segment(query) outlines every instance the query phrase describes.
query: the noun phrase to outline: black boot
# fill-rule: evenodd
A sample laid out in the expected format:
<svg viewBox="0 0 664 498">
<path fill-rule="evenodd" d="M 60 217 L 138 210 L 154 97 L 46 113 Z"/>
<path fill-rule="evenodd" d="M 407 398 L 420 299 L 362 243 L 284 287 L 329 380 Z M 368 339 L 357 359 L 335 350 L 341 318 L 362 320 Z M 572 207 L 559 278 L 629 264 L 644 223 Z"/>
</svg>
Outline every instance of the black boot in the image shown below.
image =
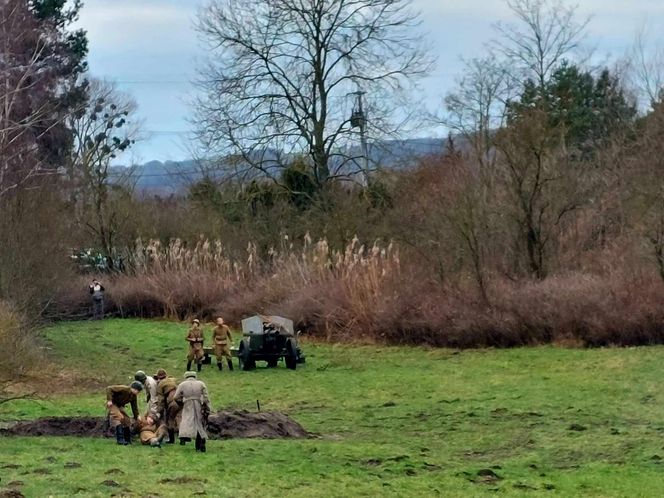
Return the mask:
<svg viewBox="0 0 664 498">
<path fill-rule="evenodd" d="M 227 364 L 230 371 L 233 371 L 233 363 L 231 359 L 227 359 Z"/>
<path fill-rule="evenodd" d="M 200 451 L 201 439 L 200 435 L 197 434 L 195 441 L 195 448 L 196 452 Z"/>
<path fill-rule="evenodd" d="M 131 429 L 127 427 L 124 427 L 124 436 L 126 446 L 131 444 Z"/>
<path fill-rule="evenodd" d="M 206 451 L 206 439 L 201 438 L 201 443 L 200 441 L 199 448 L 200 452 L 205 453 Z"/>
<path fill-rule="evenodd" d="M 186 369 L 186 371 L 190 371 L 191 367 L 191 363 L 193 362 L 189 361 L 188 361 Z"/>
<path fill-rule="evenodd" d="M 221 371 L 223 370 L 222 363 L 223 362 L 218 361 L 220 362 L 217 362 L 218 369 Z"/>
<path fill-rule="evenodd" d="M 199 360 L 197 363 L 197 371 L 200 372 L 202 368 L 202 364 Z"/>
<path fill-rule="evenodd" d="M 168 436 L 169 438 L 167 442 L 169 444 L 174 444 L 175 442 L 175 430 L 173 429 L 169 429 L 168 432 Z"/>
<path fill-rule="evenodd" d="M 121 425 L 119 425 L 115 427 L 115 431 L 116 439 L 118 445 L 126 445 L 125 439 L 124 436 L 124 427 Z"/>
<path fill-rule="evenodd" d="M 183 446 L 185 445 L 189 438 L 180 437 L 182 438 L 180 438 L 180 442 L 179 444 Z"/>
</svg>

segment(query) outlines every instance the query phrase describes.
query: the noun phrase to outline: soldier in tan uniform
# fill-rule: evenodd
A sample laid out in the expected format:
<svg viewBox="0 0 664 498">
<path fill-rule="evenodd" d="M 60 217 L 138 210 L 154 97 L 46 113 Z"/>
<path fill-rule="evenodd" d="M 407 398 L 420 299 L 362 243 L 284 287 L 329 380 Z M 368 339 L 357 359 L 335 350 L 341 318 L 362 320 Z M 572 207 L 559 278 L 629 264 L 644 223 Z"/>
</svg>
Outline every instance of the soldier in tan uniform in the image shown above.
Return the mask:
<svg viewBox="0 0 664 498">
<path fill-rule="evenodd" d="M 225 356 L 229 370 L 233 371 L 232 355 L 231 357 L 230 346 L 232 343 L 232 337 L 230 329 L 224 322 L 223 317 L 218 317 L 216 321 L 216 325 L 213 331 L 212 339 L 213 341 L 215 354 L 217 359 L 217 364 L 220 371 L 222 370 L 222 360 Z"/>
<path fill-rule="evenodd" d="M 137 425 L 140 440 L 143 445 L 149 445 L 155 447 L 160 447 L 167 434 L 167 429 L 163 421 L 156 420 L 149 414 L 143 416 L 139 416 Z"/>
<path fill-rule="evenodd" d="M 191 370 L 191 363 L 195 360 L 197 366 L 197 370 L 201 371 L 204 354 L 203 346 L 204 340 L 203 332 L 198 319 L 194 319 L 192 327 L 189 330 L 185 339 L 189 344 L 189 349 L 187 357 L 188 362 L 187 365 L 187 371 Z"/>
<path fill-rule="evenodd" d="M 206 429 L 207 423 L 207 419 L 210 413 L 210 404 L 206 385 L 201 381 L 196 379 L 196 372 L 189 371 L 184 374 L 185 379 L 179 385 L 175 394 L 175 400 L 183 407 L 181 423 L 179 429 L 179 436 L 182 444 L 194 438 L 196 451 L 206 452 L 206 444 L 207 434 Z"/>
<path fill-rule="evenodd" d="M 173 377 L 169 377 L 164 369 L 159 369 L 155 375 L 155 379 L 158 381 L 156 390 L 157 394 L 157 409 L 160 419 L 165 425 L 169 438 L 168 443 L 173 444 L 175 441 L 175 432 L 178 428 L 179 416 L 181 410 L 179 405 L 174 401 L 174 397 L 177 387 L 177 383 Z"/>
<path fill-rule="evenodd" d="M 139 381 L 134 381 L 129 386 L 121 385 L 116 385 L 108 386 L 106 390 L 106 407 L 111 429 L 115 432 L 117 443 L 124 445 L 131 444 L 131 422 L 125 410 L 125 405 L 130 404 L 134 420 L 138 419 L 137 395 L 143 389 L 143 385 Z"/>
</svg>

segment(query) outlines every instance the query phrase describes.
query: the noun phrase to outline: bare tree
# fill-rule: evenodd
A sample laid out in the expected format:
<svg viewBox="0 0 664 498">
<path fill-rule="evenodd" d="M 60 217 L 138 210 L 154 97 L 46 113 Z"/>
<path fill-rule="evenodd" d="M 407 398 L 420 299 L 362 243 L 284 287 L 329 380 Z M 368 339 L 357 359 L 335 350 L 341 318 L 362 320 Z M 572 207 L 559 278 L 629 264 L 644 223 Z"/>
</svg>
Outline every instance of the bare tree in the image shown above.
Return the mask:
<svg viewBox="0 0 664 498">
<path fill-rule="evenodd" d="M 457 81 L 456 88 L 445 97 L 446 113 L 442 121 L 451 131 L 462 139 L 472 152 L 473 158 L 479 163 L 483 170 L 492 165 L 495 159 L 494 139 L 496 131 L 504 126 L 507 114 L 506 110 L 508 101 L 513 97 L 515 93 L 508 67 L 493 55 L 481 58 L 475 58 L 464 62 L 464 72 Z"/>
<path fill-rule="evenodd" d="M 0 5 L 0 197 L 26 184 L 38 176 L 55 172 L 46 161 L 46 157 L 38 152 L 40 140 L 54 127 L 63 122 L 53 102 L 54 89 L 58 82 L 54 58 L 48 56 L 48 38 L 26 5 L 12 0 Z"/>
<path fill-rule="evenodd" d="M 418 79 L 429 71 L 433 62 L 417 31 L 418 15 L 410 10 L 410 0 L 212 0 L 199 14 L 196 27 L 212 53 L 208 64 L 200 70 L 200 85 L 205 94 L 197 103 L 196 121 L 200 138 L 205 147 L 226 156 L 241 157 L 233 166 L 242 172 L 267 176 L 277 181 L 287 162 L 280 157 L 280 153 L 304 154 L 308 160 L 314 182 L 321 188 L 328 182 L 361 170 L 360 154 L 349 153 L 351 146 L 359 142 L 354 125 L 367 125 L 375 136 L 395 129 L 392 118 L 398 115 L 394 104 L 400 101 Z M 349 105 L 359 98 L 366 98 L 364 111 L 372 114 L 368 123 L 365 115 L 352 114 Z"/>
<path fill-rule="evenodd" d="M 659 274 L 664 281 L 664 177 L 661 173 L 664 169 L 664 145 L 661 138 L 664 131 L 664 103 L 659 103 L 654 106 L 653 110 L 642 119 L 638 135 L 630 147 L 624 148 L 623 157 L 617 162 L 624 164 L 621 178 L 625 178 L 625 184 L 621 189 L 627 205 L 631 207 L 633 223 L 637 235 L 643 240 L 647 242 Z"/>
<path fill-rule="evenodd" d="M 560 130 L 550 127 L 545 110 L 533 109 L 519 116 L 517 120 L 500 132 L 496 142 L 500 157 L 497 164 L 504 193 L 504 209 L 514 219 L 517 230 L 516 242 L 519 248 L 525 250 L 528 272 L 539 279 L 546 278 L 548 251 L 570 213 L 578 209 L 588 201 L 589 193 L 584 187 L 583 170 L 578 164 L 572 164 L 572 160 L 565 148 L 560 146 Z"/>
<path fill-rule="evenodd" d="M 119 92 L 112 83 L 93 80 L 88 89 L 88 101 L 69 118 L 68 125 L 74 133 L 74 145 L 68 172 L 71 188 L 72 200 L 75 206 L 77 223 L 87 230 L 96 240 L 107 259 L 109 270 L 115 269 L 114 253 L 117 232 L 130 213 L 118 209 L 116 198 L 126 198 L 129 176 L 111 168 L 111 161 L 130 148 L 139 135 L 139 124 L 131 120 L 136 110 L 136 103 L 128 96 Z"/>
<path fill-rule="evenodd" d="M 586 18 L 577 20 L 577 6 L 569 6 L 562 0 L 507 0 L 507 4 L 516 18 L 517 23 L 498 23 L 494 26 L 499 35 L 495 43 L 498 49 L 518 69 L 518 74 L 512 75 L 520 81 L 531 79 L 542 90 L 554 70 L 578 48 L 585 37 L 585 31 L 590 19 Z"/>
<path fill-rule="evenodd" d="M 490 304 L 487 289 L 486 263 L 490 234 L 489 201 L 489 193 L 483 172 L 454 154 L 443 159 L 445 171 L 440 173 L 444 179 L 444 185 L 439 194 L 436 202 L 442 206 L 441 217 L 446 221 L 450 233 L 456 236 L 466 250 L 471 263 L 473 276 L 478 286 L 480 296 L 485 304 Z"/>
<path fill-rule="evenodd" d="M 653 253 L 660 277 L 664 282 L 664 189 L 660 186 L 659 196 L 657 197 L 648 211 L 646 221 L 649 227 L 647 231 L 647 238 L 652 248 Z"/>
<path fill-rule="evenodd" d="M 646 26 L 643 26 L 637 33 L 631 55 L 629 58 L 630 64 L 630 68 L 633 73 L 638 94 L 640 94 L 641 100 L 645 100 L 651 109 L 655 109 L 662 101 L 664 89 L 664 47 L 651 40 Z"/>
</svg>

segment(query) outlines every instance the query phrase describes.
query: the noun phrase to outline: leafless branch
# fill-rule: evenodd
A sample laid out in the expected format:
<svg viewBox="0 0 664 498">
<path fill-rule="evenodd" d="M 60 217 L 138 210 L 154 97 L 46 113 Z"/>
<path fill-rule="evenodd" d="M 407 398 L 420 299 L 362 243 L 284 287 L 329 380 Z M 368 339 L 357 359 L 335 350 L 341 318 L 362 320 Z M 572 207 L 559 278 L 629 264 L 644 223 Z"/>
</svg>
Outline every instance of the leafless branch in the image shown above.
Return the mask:
<svg viewBox="0 0 664 498">
<path fill-rule="evenodd" d="M 198 137 L 207 149 L 216 151 L 218 155 L 243 158 L 233 166 L 277 180 L 291 157 L 305 155 L 311 164 L 312 176 L 319 186 L 336 177 L 353 175 L 359 165 L 347 152 L 357 137 L 349 122 L 351 94 L 359 84 L 366 93 L 371 109 L 371 125 L 376 134 L 392 129 L 390 122 L 396 113 L 386 105 L 379 105 L 372 101 L 379 96 L 381 103 L 408 88 L 431 68 L 433 62 L 421 40 L 412 30 L 418 23 L 418 16 L 408 8 L 409 2 L 405 0 L 212 0 L 198 15 L 197 30 L 209 44 L 212 54 L 206 66 L 201 68 L 199 85 L 206 94 L 196 102 Z"/>
</svg>

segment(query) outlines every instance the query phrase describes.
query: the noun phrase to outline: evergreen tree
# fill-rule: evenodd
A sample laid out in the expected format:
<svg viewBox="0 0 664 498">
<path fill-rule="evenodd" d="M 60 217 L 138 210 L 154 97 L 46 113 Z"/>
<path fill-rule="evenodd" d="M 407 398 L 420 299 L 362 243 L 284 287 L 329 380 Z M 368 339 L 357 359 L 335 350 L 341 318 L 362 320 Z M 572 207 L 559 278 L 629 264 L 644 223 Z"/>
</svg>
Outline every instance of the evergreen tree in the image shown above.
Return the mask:
<svg viewBox="0 0 664 498">
<path fill-rule="evenodd" d="M 596 78 L 591 72 L 582 70 L 578 66 L 564 62 L 552 75 L 542 88 L 532 80 L 526 80 L 519 102 L 509 103 L 509 116 L 512 123 L 526 114 L 528 110 L 539 109 L 547 114 L 550 129 L 561 129 L 566 145 L 575 146 L 587 152 L 610 137 L 617 131 L 632 124 L 636 116 L 636 105 L 627 99 L 619 79 L 605 68 Z"/>
</svg>

